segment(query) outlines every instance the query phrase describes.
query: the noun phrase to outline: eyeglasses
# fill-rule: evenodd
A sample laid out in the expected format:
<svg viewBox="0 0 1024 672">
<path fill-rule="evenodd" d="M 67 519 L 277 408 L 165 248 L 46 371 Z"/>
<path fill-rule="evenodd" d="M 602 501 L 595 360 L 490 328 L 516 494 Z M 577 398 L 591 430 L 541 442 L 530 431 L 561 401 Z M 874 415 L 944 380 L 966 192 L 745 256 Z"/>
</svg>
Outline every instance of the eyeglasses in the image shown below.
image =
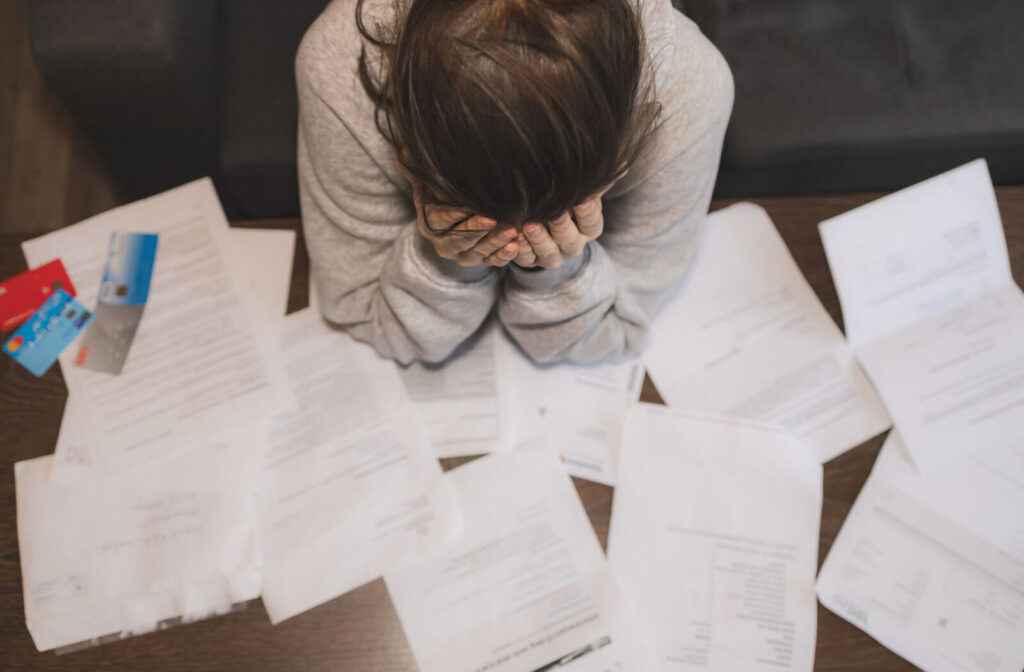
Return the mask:
<svg viewBox="0 0 1024 672">
<path fill-rule="evenodd" d="M 423 209 L 422 215 L 427 229 L 433 234 L 437 236 L 441 236 L 459 234 L 477 234 L 481 232 L 462 229 L 457 231 L 456 229 L 474 217 L 477 213 L 470 213 L 455 222 L 445 229 L 438 229 L 431 226 L 430 221 L 426 214 L 426 206 L 431 205 L 441 207 L 445 207 L 458 208 L 455 204 L 443 201 L 439 199 L 433 198 L 428 199 L 427 188 L 425 188 L 421 196 L 421 205 Z"/>
</svg>

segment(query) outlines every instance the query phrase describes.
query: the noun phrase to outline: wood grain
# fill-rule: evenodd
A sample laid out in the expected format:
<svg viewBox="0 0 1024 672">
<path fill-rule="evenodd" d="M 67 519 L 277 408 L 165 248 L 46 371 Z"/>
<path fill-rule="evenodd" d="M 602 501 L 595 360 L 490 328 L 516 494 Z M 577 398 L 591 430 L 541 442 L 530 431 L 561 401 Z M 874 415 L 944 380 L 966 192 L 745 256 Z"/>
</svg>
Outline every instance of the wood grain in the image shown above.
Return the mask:
<svg viewBox="0 0 1024 672">
<path fill-rule="evenodd" d="M 38 381 L 7 358 L 0 358 L 0 455 L 6 467 L 0 472 L 0 646 L 3 669 L 22 670 L 169 670 L 198 672 L 240 669 L 259 671 L 326 670 L 413 672 L 417 669 L 382 581 L 377 581 L 272 628 L 259 601 L 248 604 L 246 611 L 58 657 L 35 652 L 24 623 L 15 520 L 13 462 L 52 452 L 66 395 L 62 379 L 55 369 Z M 817 222 L 871 200 L 871 194 L 816 197 L 756 199 L 772 216 L 798 264 L 833 318 L 840 321 L 841 315 L 816 228 Z M 893 672 L 916 669 L 849 624 L 819 607 L 816 669 Z M 818 556 L 823 560 L 875 459 L 883 437 L 877 437 L 825 465 L 825 496 Z M 1016 282 L 1024 282 L 1024 187 L 997 188 Z M 613 489 L 574 478 L 580 496 L 602 545 L 606 543 Z M 18 244 L 36 233 L 25 231 L 18 233 L 0 233 L 0 277 L 7 277 L 25 268 Z M 299 235 L 289 301 L 290 312 L 307 305 L 308 260 Z M 297 227 L 295 220 L 241 221 L 238 225 L 262 227 Z M 642 398 L 659 401 L 648 379 Z M 448 470 L 466 459 L 441 461 Z"/>
</svg>

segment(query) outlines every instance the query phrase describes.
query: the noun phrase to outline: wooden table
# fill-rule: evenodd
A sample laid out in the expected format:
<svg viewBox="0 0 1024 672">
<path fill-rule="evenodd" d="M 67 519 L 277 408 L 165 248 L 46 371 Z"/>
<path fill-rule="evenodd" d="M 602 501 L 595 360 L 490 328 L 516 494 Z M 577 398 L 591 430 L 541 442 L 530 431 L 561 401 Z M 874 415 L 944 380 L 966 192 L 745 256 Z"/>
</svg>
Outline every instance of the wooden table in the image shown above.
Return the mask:
<svg viewBox="0 0 1024 672">
<path fill-rule="evenodd" d="M 56 367 L 41 379 L 35 379 L 7 357 L 0 357 L 0 457 L 6 465 L 0 475 L 0 670 L 186 670 L 190 671 L 251 670 L 305 670 L 413 672 L 417 669 L 382 580 L 377 581 L 272 628 L 259 601 L 251 602 L 245 611 L 61 656 L 37 653 L 25 628 L 16 529 L 13 462 L 53 452 L 66 396 L 63 380 Z M 840 196 L 756 199 L 769 212 L 800 267 L 834 320 L 842 326 L 838 302 L 815 224 L 874 198 L 872 194 Z M 852 626 L 819 606 L 816 669 L 885 672 L 916 669 Z M 829 462 L 825 468 L 825 492 L 818 561 L 823 560 L 876 457 L 884 437 L 878 437 Z M 1024 186 L 997 189 L 1016 281 L 1024 286 Z M 602 545 L 606 542 L 613 489 L 586 481 L 574 481 Z M 29 236 L 0 233 L 0 279 L 26 269 L 19 243 Z M 308 259 L 300 238 L 295 260 L 288 311 L 307 306 Z M 296 220 L 242 221 L 238 226 L 297 227 Z M 659 400 L 648 382 L 643 393 L 647 401 Z M 446 469 L 466 460 L 443 460 Z"/>
</svg>

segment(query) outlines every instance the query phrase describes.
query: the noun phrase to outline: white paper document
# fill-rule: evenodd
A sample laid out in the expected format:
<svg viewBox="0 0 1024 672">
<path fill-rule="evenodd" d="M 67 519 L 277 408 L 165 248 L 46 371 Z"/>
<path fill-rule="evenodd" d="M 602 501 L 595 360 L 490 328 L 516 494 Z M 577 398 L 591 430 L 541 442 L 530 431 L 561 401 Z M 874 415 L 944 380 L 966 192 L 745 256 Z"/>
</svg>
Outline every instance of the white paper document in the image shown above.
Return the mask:
<svg viewBox="0 0 1024 672">
<path fill-rule="evenodd" d="M 413 363 L 399 370 L 408 395 L 415 406 L 437 458 L 447 458 L 492 453 L 503 449 L 508 445 L 502 435 L 503 411 L 500 396 L 497 347 L 500 329 L 496 322 L 491 322 L 458 348 L 449 359 L 440 364 Z M 320 309 L 315 284 L 310 277 L 309 288 L 310 308 L 316 312 Z"/>
<path fill-rule="evenodd" d="M 264 573 L 263 600 L 272 621 L 277 623 L 382 576 L 385 571 L 440 546 L 459 532 L 461 519 L 452 488 L 444 478 L 401 383 L 395 363 L 377 357 L 372 348 L 325 324 L 317 312 L 307 309 L 287 316 L 281 340 L 288 378 L 299 403 L 299 409 L 273 418 L 264 466 L 264 505 L 261 534 Z"/>
<path fill-rule="evenodd" d="M 822 498 L 822 467 L 815 457 L 796 437 L 783 431 L 730 420 L 680 413 L 661 406 L 638 404 L 627 419 L 609 535 L 608 559 L 626 594 L 642 619 L 664 672 L 688 670 L 768 670 L 809 671 L 813 669 L 816 629 L 815 576 Z"/>
<path fill-rule="evenodd" d="M 1012 280 L 1003 229 L 986 163 L 979 160 L 821 223 L 820 230 L 842 307 L 851 344 L 887 404 L 915 463 L 924 470 L 957 460 L 965 454 L 988 447 L 1004 449 L 1024 435 L 1024 297 Z"/>
<path fill-rule="evenodd" d="M 631 671 L 648 669 L 648 651 L 631 610 L 611 574 L 573 484 L 552 455 L 518 453 L 487 456 L 447 473 L 465 509 L 465 530 L 460 538 L 438 551 L 384 577 L 421 672 L 558 672 Z"/>
<path fill-rule="evenodd" d="M 256 504 L 252 493 L 231 491 L 221 493 L 100 488 L 68 488 L 50 483 L 51 455 L 15 464 L 18 532 L 26 621 L 35 646 L 41 651 L 76 645 L 84 646 L 157 629 L 171 622 L 196 620 L 229 611 L 233 604 L 258 597 L 260 590 L 260 564 L 256 540 Z"/>
<path fill-rule="evenodd" d="M 548 452 L 557 455 L 570 475 L 614 486 L 622 428 L 627 410 L 640 396 L 645 368 L 639 358 L 621 363 L 586 365 L 563 364 L 541 366 L 532 362 L 505 334 L 500 334 L 497 345 L 501 388 L 503 432 L 507 448 Z"/>
<path fill-rule="evenodd" d="M 22 244 L 30 267 L 61 257 L 81 301 L 88 306 L 95 303 L 112 231 L 154 233 L 160 236 L 148 302 L 122 373 L 117 376 L 76 367 L 77 348 L 74 344 L 62 353 L 60 363 L 71 394 L 83 408 L 94 449 L 93 459 L 112 472 L 194 445 L 187 438 L 218 431 L 273 412 L 286 397 L 283 377 L 275 361 L 273 336 L 254 323 L 256 313 L 229 244 L 228 227 L 211 182 L 204 179 L 105 213 Z"/>
<path fill-rule="evenodd" d="M 471 340 L 463 344 L 453 356 L 440 365 L 416 363 L 400 368 L 400 374 L 407 393 L 416 407 L 436 456 L 440 458 L 491 453 L 502 448 L 498 374 L 495 349 L 498 329 L 496 323 L 485 327 Z"/>
<path fill-rule="evenodd" d="M 1024 668 L 1024 441 L 1019 440 L 1008 450 L 983 451 L 950 466 L 939 466 L 922 475 L 913 467 L 899 434 L 894 432 L 887 440 L 868 479 L 831 548 L 818 578 L 817 593 L 823 605 L 914 664 L 931 672 L 1018 672 Z"/>
<path fill-rule="evenodd" d="M 193 489 L 211 491 L 233 487 L 250 491 L 255 490 L 265 451 L 267 427 L 266 421 L 255 421 L 231 431 L 195 440 L 195 446 L 180 453 L 174 450 L 166 460 L 161 456 L 135 466 L 107 473 L 93 461 L 88 420 L 75 396 L 68 396 L 55 450 L 51 477 L 54 483 L 69 486 L 99 483 L 116 486 Z M 286 310 L 296 232 L 289 230 L 231 228 L 229 235 L 232 253 L 239 259 L 239 268 L 245 272 L 246 285 L 253 293 L 260 323 L 277 334 Z"/>
<path fill-rule="evenodd" d="M 764 209 L 749 203 L 741 203 L 709 215 L 693 263 L 678 292 L 653 323 L 651 345 L 645 356 L 649 374 L 667 404 L 676 409 L 725 415 L 782 427 L 804 439 L 823 463 L 888 428 L 889 417 L 839 331 L 801 273 Z"/>
</svg>

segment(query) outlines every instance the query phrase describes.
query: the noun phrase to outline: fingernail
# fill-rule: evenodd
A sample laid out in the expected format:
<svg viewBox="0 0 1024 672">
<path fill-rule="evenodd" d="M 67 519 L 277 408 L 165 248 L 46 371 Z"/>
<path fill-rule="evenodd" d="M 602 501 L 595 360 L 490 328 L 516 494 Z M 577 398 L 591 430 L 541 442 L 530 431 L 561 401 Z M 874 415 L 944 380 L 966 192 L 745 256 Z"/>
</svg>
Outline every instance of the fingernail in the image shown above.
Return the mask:
<svg viewBox="0 0 1024 672">
<path fill-rule="evenodd" d="M 506 241 L 512 240 L 516 236 L 517 232 L 513 229 L 506 229 L 501 232 L 500 236 L 501 240 Z"/>
<path fill-rule="evenodd" d="M 539 232 L 541 227 L 537 224 L 532 223 L 524 226 L 523 230 L 525 234 L 529 235 L 533 235 Z"/>
<path fill-rule="evenodd" d="M 560 224 L 564 222 L 570 218 L 569 212 L 565 212 L 563 213 L 551 223 Z"/>
<path fill-rule="evenodd" d="M 519 248 L 514 243 L 510 243 L 503 248 L 503 252 L 508 256 L 512 256 L 516 254 Z"/>
<path fill-rule="evenodd" d="M 576 208 L 577 211 L 580 211 L 585 213 L 590 211 L 596 207 L 596 199 L 591 198 L 578 205 Z"/>
</svg>

